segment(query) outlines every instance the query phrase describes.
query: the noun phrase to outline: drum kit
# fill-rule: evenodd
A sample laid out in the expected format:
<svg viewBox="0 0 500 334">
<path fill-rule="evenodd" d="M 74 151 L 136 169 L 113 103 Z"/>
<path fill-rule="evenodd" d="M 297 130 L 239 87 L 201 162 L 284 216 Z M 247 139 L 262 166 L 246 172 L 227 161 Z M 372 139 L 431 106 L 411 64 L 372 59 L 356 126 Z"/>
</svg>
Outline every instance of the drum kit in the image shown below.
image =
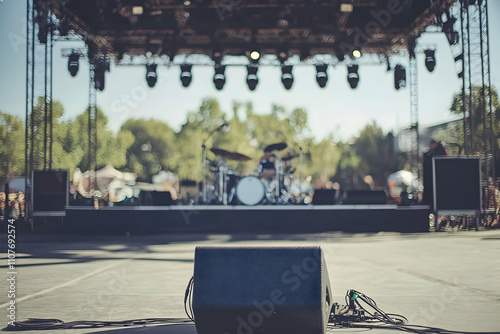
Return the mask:
<svg viewBox="0 0 500 334">
<path fill-rule="evenodd" d="M 283 142 L 266 146 L 258 167 L 253 174 L 248 174 L 241 176 L 231 169 L 226 162 L 227 160 L 243 162 L 251 160 L 251 158 L 243 154 L 235 152 L 231 152 L 220 148 L 212 148 L 209 150 L 220 159 L 215 161 L 206 160 L 205 163 L 209 165 L 212 176 L 213 185 L 208 187 L 205 204 L 232 205 L 243 205 L 252 206 L 257 205 L 290 204 L 294 202 L 295 198 L 290 189 L 294 179 L 294 171 L 296 170 L 289 165 L 290 161 L 299 156 L 291 155 L 280 157 L 279 152 L 287 148 L 287 144 Z"/>
</svg>

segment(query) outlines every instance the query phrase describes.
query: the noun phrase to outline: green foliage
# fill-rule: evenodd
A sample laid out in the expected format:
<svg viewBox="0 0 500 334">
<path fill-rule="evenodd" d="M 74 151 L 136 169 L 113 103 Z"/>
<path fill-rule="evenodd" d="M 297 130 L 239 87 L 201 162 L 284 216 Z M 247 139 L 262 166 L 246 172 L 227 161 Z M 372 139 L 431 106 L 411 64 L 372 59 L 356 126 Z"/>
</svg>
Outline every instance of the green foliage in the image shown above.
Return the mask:
<svg viewBox="0 0 500 334">
<path fill-rule="evenodd" d="M 348 189 L 362 187 L 364 175 L 371 175 L 377 185 L 384 185 L 386 176 L 395 170 L 397 164 L 392 152 L 392 135 L 385 136 L 375 123 L 369 124 L 352 143 L 336 142 L 332 135 L 318 141 L 310 134 L 306 110 L 299 108 L 288 111 L 278 105 L 272 105 L 270 113 L 256 113 L 251 103 L 234 102 L 230 119 L 221 109 L 216 99 L 207 98 L 202 101 L 198 110 L 188 113 L 186 121 L 177 133 L 168 124 L 152 119 L 130 119 L 123 124 L 117 135 L 108 130 L 108 118 L 101 109 L 97 108 L 97 167 L 101 168 L 108 164 L 122 170 L 136 173 L 140 181 L 151 182 L 151 178 L 161 170 L 173 171 L 180 179 L 202 180 L 202 144 L 207 145 L 207 159 L 226 162 L 238 175 L 253 174 L 267 145 L 285 142 L 288 148 L 278 153 L 282 156 L 296 156 L 290 162 L 299 175 L 299 146 L 303 149 L 304 155 L 302 176 L 304 180 L 308 177 L 325 183 L 331 180 L 337 180 Z M 88 111 L 84 111 L 73 120 L 61 120 L 64 112 L 61 103 L 53 102 L 53 145 L 52 168 L 68 168 L 72 174 L 77 167 L 84 171 L 88 169 Z M 24 132 L 22 120 L 0 112 L 0 135 L 4 144 L 0 152 L 2 176 L 22 174 L 24 170 Z M 43 168 L 45 106 L 41 98 L 33 111 L 34 137 L 34 168 Z M 215 147 L 247 155 L 251 160 L 243 162 L 227 160 L 216 156 L 209 150 Z M 215 131 L 222 123 L 229 123 L 230 131 Z"/>
<path fill-rule="evenodd" d="M 122 127 L 117 139 L 110 144 L 115 146 L 122 145 L 116 149 L 127 149 L 127 160 L 123 161 L 121 165 L 113 164 L 117 166 L 125 165 L 125 169 L 135 172 L 140 180 L 151 182 L 151 176 L 156 174 L 161 170 L 177 170 L 176 160 L 175 162 L 177 141 L 174 131 L 166 124 L 152 119 L 147 120 L 141 119 L 129 119 Z"/>
<path fill-rule="evenodd" d="M 496 141 L 495 146 L 496 148 L 500 147 L 500 102 L 498 96 L 498 92 L 495 87 L 491 87 L 491 100 L 482 97 L 488 94 L 487 93 L 489 88 L 485 85 L 484 89 L 480 86 L 472 86 L 472 103 L 470 115 L 467 115 L 468 119 L 471 120 L 473 137 L 473 144 L 472 153 L 479 153 L 491 150 L 491 144 L 488 139 L 485 142 L 483 135 L 489 138 L 490 132 L 490 126 L 491 114 L 493 117 L 492 121 L 493 135 Z M 457 93 L 453 98 L 450 108 L 450 111 L 457 114 L 463 115 L 462 93 Z M 463 137 L 464 139 L 463 127 L 458 128 L 460 143 L 464 142 Z M 469 101 L 470 94 L 468 92 L 466 96 L 466 101 Z M 486 132 L 484 126 L 484 121 L 486 121 Z M 490 115 L 490 101 L 492 108 Z"/>
<path fill-rule="evenodd" d="M 24 156 L 25 152 L 24 137 L 24 127 L 21 119 L 12 115 L 4 113 L 0 111 L 0 142 L 2 143 L 0 146 L 0 180 L 2 183 L 9 177 L 19 175 L 24 172 Z"/>
</svg>

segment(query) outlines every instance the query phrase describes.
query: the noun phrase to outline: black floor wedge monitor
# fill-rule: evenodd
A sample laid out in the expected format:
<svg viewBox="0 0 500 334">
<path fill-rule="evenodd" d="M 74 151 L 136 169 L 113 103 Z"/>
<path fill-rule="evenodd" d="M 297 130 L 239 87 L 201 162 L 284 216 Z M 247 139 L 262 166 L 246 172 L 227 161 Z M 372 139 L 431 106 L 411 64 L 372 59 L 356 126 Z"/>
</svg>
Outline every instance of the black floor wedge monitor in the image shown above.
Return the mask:
<svg viewBox="0 0 500 334">
<path fill-rule="evenodd" d="M 195 323 L 198 334 L 249 334 L 253 333 L 286 334 L 296 333 L 321 334 L 325 333 L 331 308 L 331 290 L 323 252 L 320 247 L 197 247 L 195 253 L 193 297 L 192 301 Z"/>
</svg>

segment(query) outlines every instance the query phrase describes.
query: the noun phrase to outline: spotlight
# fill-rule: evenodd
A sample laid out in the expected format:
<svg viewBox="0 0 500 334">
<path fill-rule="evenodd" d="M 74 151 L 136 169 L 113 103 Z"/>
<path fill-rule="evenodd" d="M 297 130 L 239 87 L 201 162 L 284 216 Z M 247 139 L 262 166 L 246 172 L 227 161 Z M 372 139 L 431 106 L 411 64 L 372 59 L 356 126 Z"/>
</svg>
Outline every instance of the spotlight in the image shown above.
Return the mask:
<svg viewBox="0 0 500 334">
<path fill-rule="evenodd" d="M 425 65 L 427 69 L 429 72 L 433 72 L 434 69 L 436 65 L 435 52 L 435 50 L 425 50 Z"/>
<path fill-rule="evenodd" d="M 360 58 L 362 55 L 362 53 L 360 49 L 354 49 L 352 52 L 352 56 L 355 58 Z"/>
<path fill-rule="evenodd" d="M 261 56 L 259 51 L 255 50 L 253 50 L 249 52 L 248 55 L 250 59 L 251 63 L 256 64 L 258 63 Z"/>
<path fill-rule="evenodd" d="M 191 71 L 192 65 L 190 64 L 183 64 L 181 65 L 180 66 L 181 70 L 180 79 L 182 83 L 183 87 L 188 87 L 190 84 L 192 80 L 192 75 Z"/>
<path fill-rule="evenodd" d="M 105 87 L 105 69 L 98 65 L 94 70 L 94 85 L 95 89 L 100 90 L 98 91 L 103 91 Z"/>
<path fill-rule="evenodd" d="M 359 79 L 358 68 L 360 66 L 356 65 L 351 65 L 349 66 L 348 67 L 348 74 L 347 78 L 350 86 L 353 90 L 354 89 L 357 87 L 360 77 Z"/>
<path fill-rule="evenodd" d="M 454 30 L 454 24 L 457 20 L 454 16 L 450 16 L 450 14 L 446 12 L 447 21 L 443 22 L 442 30 L 445 34 L 447 38 L 450 45 L 454 45 L 458 44 L 459 40 L 459 34 L 458 32 Z"/>
<path fill-rule="evenodd" d="M 278 59 L 282 65 L 286 60 L 287 60 L 289 56 L 289 52 L 286 50 L 279 50 L 277 54 Z"/>
<path fill-rule="evenodd" d="M 316 76 L 316 80 L 318 84 L 321 88 L 324 88 L 325 87 L 328 80 L 327 69 L 328 64 L 319 64 L 321 65 L 316 65 L 316 69 L 317 73 Z"/>
<path fill-rule="evenodd" d="M 215 69 L 215 73 L 213 79 L 214 84 L 216 89 L 218 90 L 222 90 L 225 83 L 226 79 L 224 72 L 225 72 L 225 67 L 224 65 L 216 64 L 214 68 Z"/>
<path fill-rule="evenodd" d="M 147 65 L 146 66 L 146 80 L 148 84 L 149 87 L 154 87 L 157 81 L 157 75 L 156 71 L 157 67 L 157 64 L 149 64 Z"/>
<path fill-rule="evenodd" d="M 223 52 L 221 48 L 217 47 L 212 50 L 212 59 L 216 64 L 220 64 L 222 61 L 223 56 L 224 56 Z"/>
<path fill-rule="evenodd" d="M 94 88 L 100 91 L 103 91 L 105 87 L 105 72 L 110 70 L 109 69 L 109 61 L 106 57 L 102 57 L 96 61 L 94 71 Z"/>
<path fill-rule="evenodd" d="M 405 68 L 401 65 L 400 66 L 399 64 L 395 66 L 394 73 L 394 81 L 395 89 L 398 90 L 402 87 L 406 87 L 406 72 Z"/>
<path fill-rule="evenodd" d="M 256 87 L 259 81 L 257 76 L 258 66 L 254 64 L 251 64 L 247 65 L 247 76 L 246 80 L 248 87 L 251 91 L 255 90 Z"/>
<path fill-rule="evenodd" d="M 294 80 L 293 77 L 292 72 L 293 66 L 291 65 L 282 65 L 282 73 L 281 80 L 284 86 L 284 88 L 288 90 L 291 89 Z"/>
<path fill-rule="evenodd" d="M 78 72 L 79 68 L 79 59 L 80 55 L 77 53 L 74 52 L 70 54 L 68 61 L 68 70 L 73 78 L 74 77 L 75 77 Z"/>
</svg>

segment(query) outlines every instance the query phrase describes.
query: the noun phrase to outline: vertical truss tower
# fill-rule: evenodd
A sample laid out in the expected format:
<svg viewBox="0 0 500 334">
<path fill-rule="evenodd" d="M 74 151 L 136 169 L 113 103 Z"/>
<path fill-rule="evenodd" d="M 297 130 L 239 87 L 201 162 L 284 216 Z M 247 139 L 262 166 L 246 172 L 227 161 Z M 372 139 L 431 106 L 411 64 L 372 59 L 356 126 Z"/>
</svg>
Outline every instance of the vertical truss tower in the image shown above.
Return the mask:
<svg viewBox="0 0 500 334">
<path fill-rule="evenodd" d="M 486 184 L 489 177 L 495 178 L 495 159 L 496 143 L 493 129 L 494 119 L 492 103 L 489 44 L 487 0 L 462 0 L 456 2 L 450 10 L 450 15 L 460 20 L 460 37 L 457 44 L 451 47 L 455 58 L 457 73 L 462 83 L 462 98 L 461 105 L 463 116 L 464 144 L 464 151 L 466 155 L 479 155 L 482 159 L 482 170 L 483 180 Z"/>
</svg>

